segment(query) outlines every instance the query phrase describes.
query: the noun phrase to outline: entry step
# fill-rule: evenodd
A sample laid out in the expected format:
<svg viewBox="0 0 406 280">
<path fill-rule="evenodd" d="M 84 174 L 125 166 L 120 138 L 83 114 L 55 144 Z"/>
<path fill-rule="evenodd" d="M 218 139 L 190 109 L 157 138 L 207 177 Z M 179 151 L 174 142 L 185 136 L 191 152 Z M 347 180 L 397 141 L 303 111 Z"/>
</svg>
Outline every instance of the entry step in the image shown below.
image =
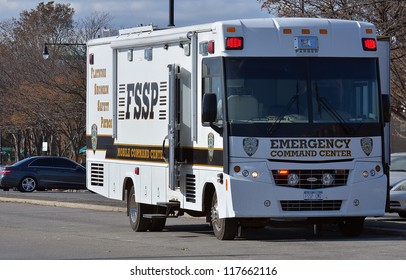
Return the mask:
<svg viewBox="0 0 406 280">
<path fill-rule="evenodd" d="M 167 217 L 166 214 L 144 214 L 143 217 L 149 219 L 165 219 Z"/>
<path fill-rule="evenodd" d="M 167 202 L 158 202 L 157 205 L 160 206 L 166 207 L 174 209 L 178 209 L 180 206 L 180 202 L 174 201 L 171 201 Z"/>
<path fill-rule="evenodd" d="M 183 211 L 180 210 L 180 202 L 176 201 L 170 201 L 168 202 L 157 202 L 157 206 L 164 207 L 166 208 L 166 213 L 164 214 L 159 214 L 161 215 L 165 215 L 165 217 L 170 218 L 176 218 L 179 216 L 183 215 Z"/>
</svg>

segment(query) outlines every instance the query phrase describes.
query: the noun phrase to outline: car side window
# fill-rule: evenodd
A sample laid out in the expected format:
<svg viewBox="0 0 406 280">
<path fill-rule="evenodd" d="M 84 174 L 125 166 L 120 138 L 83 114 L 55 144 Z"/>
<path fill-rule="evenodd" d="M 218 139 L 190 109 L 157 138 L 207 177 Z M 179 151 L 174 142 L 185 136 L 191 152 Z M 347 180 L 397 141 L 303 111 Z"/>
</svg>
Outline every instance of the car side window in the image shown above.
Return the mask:
<svg viewBox="0 0 406 280">
<path fill-rule="evenodd" d="M 57 167 L 62 168 L 66 168 L 75 169 L 76 168 L 76 164 L 68 160 L 61 158 L 55 158 L 54 161 L 54 166 Z"/>
<path fill-rule="evenodd" d="M 48 167 L 52 166 L 52 160 L 47 158 L 39 158 L 41 159 L 37 159 L 33 161 L 30 165 L 32 167 Z"/>
</svg>

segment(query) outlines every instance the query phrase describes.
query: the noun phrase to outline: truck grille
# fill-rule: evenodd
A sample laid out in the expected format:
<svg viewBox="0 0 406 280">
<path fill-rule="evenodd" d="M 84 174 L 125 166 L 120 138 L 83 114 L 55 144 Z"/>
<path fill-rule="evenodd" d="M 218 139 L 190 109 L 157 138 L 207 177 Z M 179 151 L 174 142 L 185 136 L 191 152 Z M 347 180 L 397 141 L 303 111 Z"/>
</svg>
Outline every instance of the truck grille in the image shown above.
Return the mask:
<svg viewBox="0 0 406 280">
<path fill-rule="evenodd" d="M 272 170 L 272 174 L 274 178 L 275 184 L 279 186 L 291 187 L 305 189 L 316 189 L 332 187 L 342 186 L 347 184 L 349 170 L 289 170 L 288 173 L 283 174 L 278 170 Z M 334 179 L 331 185 L 324 185 L 322 181 L 323 174 L 327 174 L 327 173 L 332 175 Z M 288 176 L 292 174 L 296 174 L 299 179 L 298 184 L 294 185 L 289 184 Z"/>
<path fill-rule="evenodd" d="M 104 165 L 99 163 L 91 163 L 91 186 L 100 186 L 102 187 L 104 183 Z"/>
<path fill-rule="evenodd" d="M 340 200 L 335 200 L 313 201 L 291 200 L 286 200 L 284 201 L 280 201 L 281 205 L 283 211 L 339 211 L 341 207 L 342 201 Z"/>
<path fill-rule="evenodd" d="M 196 201 L 196 175 L 192 174 L 186 174 L 186 201 L 189 202 L 195 203 Z"/>
</svg>

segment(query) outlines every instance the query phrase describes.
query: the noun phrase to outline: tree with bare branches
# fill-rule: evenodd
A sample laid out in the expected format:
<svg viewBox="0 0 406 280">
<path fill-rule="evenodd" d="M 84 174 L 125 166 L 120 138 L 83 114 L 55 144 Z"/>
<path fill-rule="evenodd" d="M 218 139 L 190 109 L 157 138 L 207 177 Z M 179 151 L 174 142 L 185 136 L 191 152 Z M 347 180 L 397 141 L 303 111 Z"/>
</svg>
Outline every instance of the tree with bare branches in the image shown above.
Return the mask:
<svg viewBox="0 0 406 280">
<path fill-rule="evenodd" d="M 397 0 L 256 0 L 261 4 L 261 8 L 268 10 L 270 14 L 281 17 L 314 17 L 333 18 L 366 21 L 373 23 L 377 29 L 378 35 L 388 36 L 392 38 L 391 51 L 391 81 L 392 115 L 392 138 L 397 140 L 393 142 L 393 150 L 406 149 L 405 143 L 406 135 L 406 2 Z"/>
<path fill-rule="evenodd" d="M 0 22 L 0 91 L 1 104 L 0 109 L 0 125 L 3 137 L 13 142 L 16 160 L 32 155 L 42 154 L 42 142 L 49 143 L 48 154 L 68 156 L 77 160 L 79 155 L 79 150 L 85 143 L 86 66 L 86 41 L 96 35 L 99 30 L 108 24 L 111 18 L 108 14 L 94 14 L 89 18 L 77 22 L 73 21 L 74 9 L 68 4 L 56 4 L 52 2 L 45 3 L 41 2 L 36 8 L 29 11 L 22 11 L 20 18 L 5 22 Z M 46 42 L 50 51 L 49 59 L 44 60 L 42 53 Z"/>
</svg>

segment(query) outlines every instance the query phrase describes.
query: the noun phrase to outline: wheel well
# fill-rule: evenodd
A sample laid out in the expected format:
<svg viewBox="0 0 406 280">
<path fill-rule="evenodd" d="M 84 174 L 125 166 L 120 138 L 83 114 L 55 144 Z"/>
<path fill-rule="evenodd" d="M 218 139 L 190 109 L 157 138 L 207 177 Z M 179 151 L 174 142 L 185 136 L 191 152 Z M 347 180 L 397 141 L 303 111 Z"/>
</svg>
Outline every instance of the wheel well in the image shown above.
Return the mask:
<svg viewBox="0 0 406 280">
<path fill-rule="evenodd" d="M 211 209 L 212 198 L 215 191 L 215 188 L 213 184 L 211 183 L 207 183 L 204 188 L 203 195 L 203 212 L 205 212 L 206 216 L 206 222 L 210 222 L 211 219 L 210 215 L 211 215 L 210 209 Z"/>
<path fill-rule="evenodd" d="M 128 204 L 128 196 L 132 187 L 134 186 L 134 184 L 131 178 L 125 178 L 125 180 L 123 184 L 124 188 L 123 187 L 122 199 L 123 201 L 127 201 Z M 127 204 L 127 216 L 129 216 L 129 208 Z"/>
<path fill-rule="evenodd" d="M 130 178 L 125 178 L 124 182 L 123 183 L 123 188 L 122 199 L 124 202 L 127 198 L 129 192 L 132 186 L 134 185 L 132 179 Z"/>
</svg>

